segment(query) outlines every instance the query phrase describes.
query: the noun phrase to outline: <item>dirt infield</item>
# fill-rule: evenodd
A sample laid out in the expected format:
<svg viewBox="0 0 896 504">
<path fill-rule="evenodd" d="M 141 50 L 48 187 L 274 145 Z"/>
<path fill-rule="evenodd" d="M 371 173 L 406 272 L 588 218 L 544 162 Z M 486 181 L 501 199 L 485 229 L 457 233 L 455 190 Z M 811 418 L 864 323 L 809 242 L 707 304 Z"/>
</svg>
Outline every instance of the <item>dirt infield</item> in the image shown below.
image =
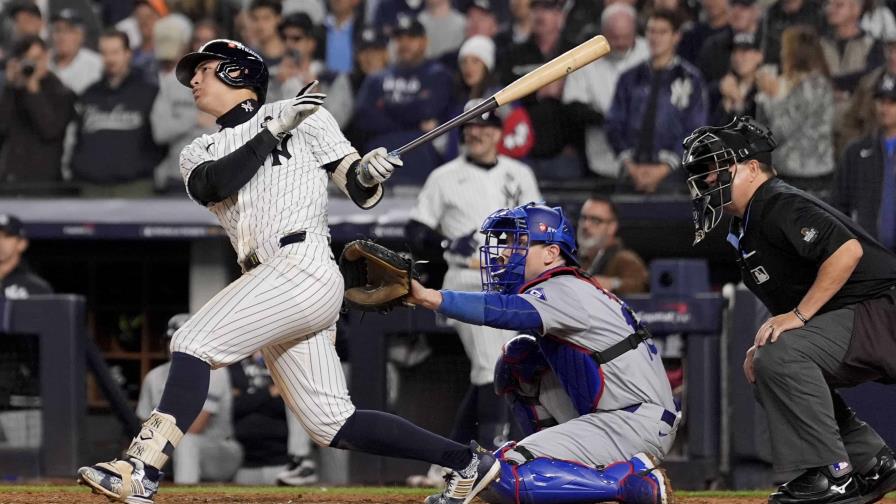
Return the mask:
<svg viewBox="0 0 896 504">
<path fill-rule="evenodd" d="M 156 504 L 333 504 L 337 503 L 398 504 L 420 504 L 427 492 L 419 490 L 372 488 L 367 493 L 362 489 L 345 490 L 338 488 L 294 489 L 272 488 L 245 489 L 241 488 L 231 490 L 231 488 L 187 488 L 164 489 L 156 498 Z M 90 493 L 87 489 L 70 486 L 26 487 L 0 486 L 0 504 L 60 504 L 83 503 L 105 504 L 109 502 L 104 498 Z M 704 493 L 685 492 L 675 498 L 678 504 L 741 504 L 754 503 L 761 504 L 766 502 L 765 493 L 759 492 L 725 494 L 720 492 Z M 882 504 L 896 504 L 896 496 L 892 494 Z"/>
</svg>

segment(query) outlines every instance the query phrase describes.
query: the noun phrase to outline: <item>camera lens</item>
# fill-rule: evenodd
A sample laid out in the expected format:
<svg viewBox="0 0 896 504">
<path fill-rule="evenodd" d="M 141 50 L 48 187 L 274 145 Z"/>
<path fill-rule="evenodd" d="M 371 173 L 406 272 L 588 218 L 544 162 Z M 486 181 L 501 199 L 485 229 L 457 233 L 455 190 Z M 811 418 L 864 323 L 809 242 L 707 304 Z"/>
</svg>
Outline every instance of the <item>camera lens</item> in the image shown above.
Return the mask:
<svg viewBox="0 0 896 504">
<path fill-rule="evenodd" d="M 28 77 L 29 77 L 34 74 L 35 70 L 35 66 L 33 63 L 27 62 L 22 65 L 21 71 L 23 76 Z"/>
</svg>

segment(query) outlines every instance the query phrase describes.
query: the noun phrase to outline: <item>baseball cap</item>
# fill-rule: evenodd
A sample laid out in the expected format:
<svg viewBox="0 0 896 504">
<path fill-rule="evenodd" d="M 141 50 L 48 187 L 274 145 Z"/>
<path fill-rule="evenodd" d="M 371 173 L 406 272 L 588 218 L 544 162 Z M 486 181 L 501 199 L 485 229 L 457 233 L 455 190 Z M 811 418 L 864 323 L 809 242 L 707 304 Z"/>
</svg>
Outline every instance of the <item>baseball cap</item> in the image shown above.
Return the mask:
<svg viewBox="0 0 896 504">
<path fill-rule="evenodd" d="M 896 100 L 896 76 L 884 73 L 876 84 L 874 91 L 874 98 L 884 98 L 892 100 Z"/>
<path fill-rule="evenodd" d="M 426 36 L 425 28 L 416 18 L 409 16 L 400 16 L 393 30 L 392 35 L 395 37 L 402 35 L 406 35 L 418 37 Z"/>
<path fill-rule="evenodd" d="M 84 20 L 78 11 L 72 8 L 64 8 L 52 15 L 51 16 L 51 22 L 63 21 L 75 26 L 80 26 L 84 24 Z"/>
<path fill-rule="evenodd" d="M 149 6 L 153 10 L 161 17 L 167 16 L 169 13 L 169 8 L 165 0 L 138 0 L 133 4 L 136 6 L 142 4 Z"/>
<path fill-rule="evenodd" d="M 177 17 L 179 15 L 170 15 L 160 19 L 155 25 L 153 29 L 154 51 L 155 58 L 160 61 L 176 61 L 187 52 L 189 41 L 188 37 L 191 31 L 191 27 L 188 20 Z"/>
<path fill-rule="evenodd" d="M 17 217 L 13 215 L 0 213 L 0 232 L 2 232 L 12 236 L 25 237 L 24 226 L 21 220 Z"/>
<path fill-rule="evenodd" d="M 377 27 L 372 25 L 365 25 L 358 33 L 355 45 L 358 51 L 373 48 L 377 48 L 381 49 L 387 47 L 388 43 L 385 33 Z"/>
<path fill-rule="evenodd" d="M 19 12 L 27 12 L 41 18 L 42 14 L 38 6 L 33 1 L 27 0 L 18 0 L 10 3 L 7 9 L 7 13 L 9 17 L 14 18 Z"/>
<path fill-rule="evenodd" d="M 474 8 L 477 8 L 488 13 L 493 14 L 492 5 L 490 0 L 473 0 L 467 7 L 467 11 Z"/>
<path fill-rule="evenodd" d="M 756 34 L 744 32 L 734 34 L 732 41 L 732 49 L 747 49 L 760 50 L 760 42 Z"/>
<path fill-rule="evenodd" d="M 503 126 L 501 118 L 493 110 L 477 116 L 475 116 L 463 125 L 479 125 L 492 126 L 500 129 Z M 467 102 L 464 107 L 465 112 L 477 106 L 485 100 L 482 99 L 472 99 Z"/>
<path fill-rule="evenodd" d="M 551 9 L 563 9 L 566 4 L 566 0 L 531 0 L 531 8 L 540 7 Z"/>
</svg>

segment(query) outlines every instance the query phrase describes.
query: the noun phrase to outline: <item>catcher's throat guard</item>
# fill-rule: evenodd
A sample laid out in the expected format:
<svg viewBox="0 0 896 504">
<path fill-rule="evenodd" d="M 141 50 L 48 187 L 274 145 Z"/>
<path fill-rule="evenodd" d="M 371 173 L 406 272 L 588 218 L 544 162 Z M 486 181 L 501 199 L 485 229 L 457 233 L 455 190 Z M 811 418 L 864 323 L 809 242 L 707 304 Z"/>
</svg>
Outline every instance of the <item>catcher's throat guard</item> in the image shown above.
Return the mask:
<svg viewBox="0 0 896 504">
<path fill-rule="evenodd" d="M 344 301 L 346 308 L 372 312 L 385 312 L 404 304 L 404 299 L 411 291 L 411 281 L 414 276 L 414 261 L 376 243 L 366 240 L 357 240 L 347 244 L 339 258 L 339 267 L 344 279 L 345 288 Z"/>
<path fill-rule="evenodd" d="M 693 220 L 695 227 L 695 244 L 699 243 L 721 221 L 724 207 L 732 202 L 732 185 L 737 169 L 737 164 L 753 158 L 766 164 L 771 164 L 771 153 L 777 145 L 769 130 L 748 116 L 736 117 L 731 123 L 720 127 L 700 127 L 683 141 L 684 148 L 682 166 L 689 174 L 687 182 L 693 205 Z"/>
</svg>

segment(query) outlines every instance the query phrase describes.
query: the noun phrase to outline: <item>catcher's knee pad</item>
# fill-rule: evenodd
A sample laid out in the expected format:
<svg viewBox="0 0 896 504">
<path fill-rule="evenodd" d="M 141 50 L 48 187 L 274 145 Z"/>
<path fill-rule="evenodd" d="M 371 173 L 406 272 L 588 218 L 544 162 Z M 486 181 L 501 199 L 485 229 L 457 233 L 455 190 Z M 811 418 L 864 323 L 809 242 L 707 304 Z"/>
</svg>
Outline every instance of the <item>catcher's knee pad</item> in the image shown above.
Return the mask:
<svg viewBox="0 0 896 504">
<path fill-rule="evenodd" d="M 630 460 L 600 468 L 596 468 L 569 461 L 546 458 L 535 458 L 522 464 L 515 464 L 502 455 L 499 459 L 502 467 L 499 476 L 478 496 L 491 504 L 583 504 L 615 501 L 630 504 L 665 504 L 669 502 L 668 481 L 663 474 L 658 473 L 650 459 L 640 454 Z"/>
<path fill-rule="evenodd" d="M 126 453 L 127 456 L 135 458 L 146 464 L 159 469 L 163 468 L 169 457 L 164 451 L 166 444 L 170 443 L 175 448 L 183 437 L 183 433 L 178 428 L 174 417 L 154 410 L 151 415 L 143 424 L 141 430 L 133 440 Z"/>
<path fill-rule="evenodd" d="M 496 393 L 505 397 L 511 407 L 513 413 L 521 428 L 529 435 L 557 423 L 539 403 L 537 398 L 541 376 L 551 368 L 544 357 L 535 338 L 528 335 L 520 335 L 509 340 L 502 348 L 502 354 L 497 360 L 494 376 L 494 385 Z"/>
</svg>

